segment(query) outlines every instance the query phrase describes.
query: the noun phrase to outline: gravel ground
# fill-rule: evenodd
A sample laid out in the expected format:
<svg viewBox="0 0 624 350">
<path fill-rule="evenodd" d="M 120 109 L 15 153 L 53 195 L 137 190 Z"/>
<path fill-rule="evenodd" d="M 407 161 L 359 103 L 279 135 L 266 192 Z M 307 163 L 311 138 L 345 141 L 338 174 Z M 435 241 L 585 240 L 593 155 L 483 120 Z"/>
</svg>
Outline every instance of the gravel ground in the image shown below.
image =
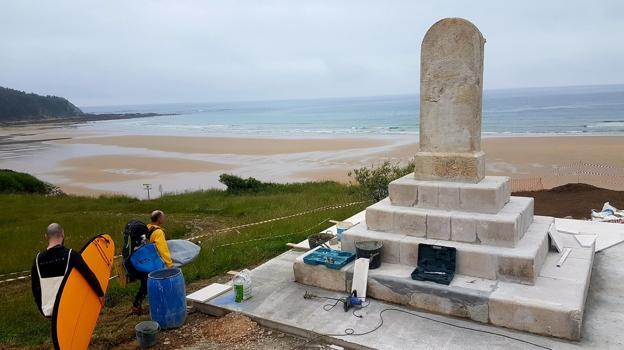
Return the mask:
<svg viewBox="0 0 624 350">
<path fill-rule="evenodd" d="M 313 343 L 306 343 L 306 340 L 292 336 L 260 326 L 249 318 L 241 314 L 231 313 L 223 317 L 218 318 L 196 312 L 192 312 L 187 318 L 186 323 L 178 329 L 163 331 L 159 334 L 159 344 L 149 349 L 160 350 L 197 350 L 204 349 L 208 350 L 241 349 L 267 350 L 272 349 L 323 349 L 324 345 Z M 126 350 L 139 348 L 135 340 L 131 340 L 112 348 L 116 350 Z"/>
</svg>

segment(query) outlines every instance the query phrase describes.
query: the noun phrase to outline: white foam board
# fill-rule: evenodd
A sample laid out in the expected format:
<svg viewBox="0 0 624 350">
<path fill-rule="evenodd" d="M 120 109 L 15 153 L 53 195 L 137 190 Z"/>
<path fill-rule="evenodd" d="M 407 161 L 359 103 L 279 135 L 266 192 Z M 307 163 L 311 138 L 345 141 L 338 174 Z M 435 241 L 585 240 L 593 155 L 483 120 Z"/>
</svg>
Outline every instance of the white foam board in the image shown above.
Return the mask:
<svg viewBox="0 0 624 350">
<path fill-rule="evenodd" d="M 200 302 L 206 302 L 232 289 L 232 286 L 218 283 L 214 283 L 197 291 L 186 296 L 187 300 L 190 300 Z"/>
<path fill-rule="evenodd" d="M 563 248 L 563 243 L 560 238 L 559 233 L 555 228 L 554 221 L 550 226 L 548 232 L 549 235 L 553 244 L 557 250 L 558 252 L 562 252 Z"/>
<path fill-rule="evenodd" d="M 596 235 L 595 246 L 595 251 L 598 252 L 618 244 L 624 242 L 624 224 L 599 222 L 570 219 L 555 219 L 555 224 L 558 231 L 562 232 L 566 231 L 584 235 Z"/>
<path fill-rule="evenodd" d="M 587 248 L 591 247 L 594 243 L 597 237 L 596 235 L 579 234 L 574 236 L 579 244 L 583 247 Z"/>
<path fill-rule="evenodd" d="M 354 271 L 351 292 L 357 291 L 357 297 L 362 298 L 362 300 L 365 300 L 366 294 L 368 275 L 369 268 L 369 264 L 370 260 L 367 258 L 358 258 L 355 262 L 354 267 Z"/>
</svg>

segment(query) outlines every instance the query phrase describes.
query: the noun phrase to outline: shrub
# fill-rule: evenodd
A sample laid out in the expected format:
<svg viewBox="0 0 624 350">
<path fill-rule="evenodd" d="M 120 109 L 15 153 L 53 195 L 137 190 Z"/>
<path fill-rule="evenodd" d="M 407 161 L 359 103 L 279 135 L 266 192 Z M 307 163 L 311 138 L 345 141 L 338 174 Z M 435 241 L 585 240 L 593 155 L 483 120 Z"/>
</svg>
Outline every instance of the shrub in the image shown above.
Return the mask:
<svg viewBox="0 0 624 350">
<path fill-rule="evenodd" d="M 245 179 L 235 175 L 229 174 L 221 174 L 218 181 L 227 186 L 227 191 L 232 192 L 256 192 L 268 188 L 274 184 L 262 182 L 252 177 Z"/>
<path fill-rule="evenodd" d="M 42 181 L 31 175 L 26 173 L 22 173 L 7 169 L 0 169 L 0 193 L 24 193 L 47 194 L 52 194 L 56 195 L 62 193 L 57 187 Z"/>
<path fill-rule="evenodd" d="M 372 200 L 378 201 L 388 196 L 388 186 L 390 182 L 414 171 L 415 164 L 412 160 L 407 165 L 402 165 L 398 163 L 392 163 L 388 161 L 384 161 L 381 165 L 377 166 L 363 167 L 358 169 L 354 169 L 348 173 L 348 176 L 353 178 L 362 188 L 366 196 Z"/>
</svg>

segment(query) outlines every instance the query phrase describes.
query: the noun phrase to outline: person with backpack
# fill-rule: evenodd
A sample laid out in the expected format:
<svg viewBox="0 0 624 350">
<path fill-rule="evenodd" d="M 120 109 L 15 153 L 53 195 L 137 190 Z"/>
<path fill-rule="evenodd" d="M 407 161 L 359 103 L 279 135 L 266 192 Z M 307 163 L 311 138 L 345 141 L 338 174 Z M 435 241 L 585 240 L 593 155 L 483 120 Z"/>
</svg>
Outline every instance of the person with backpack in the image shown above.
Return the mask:
<svg viewBox="0 0 624 350">
<path fill-rule="evenodd" d="M 104 293 L 97 278 L 78 252 L 64 247 L 64 240 L 65 236 L 63 228 L 58 223 L 52 223 L 47 228 L 46 237 L 48 241 L 48 246 L 46 250 L 38 253 L 33 263 L 31 271 L 32 292 L 36 303 L 40 312 L 44 317 L 48 318 L 52 316 L 54 307 L 58 292 L 64 278 L 75 268 L 79 271 L 99 298 L 103 306 L 104 304 Z"/>
<path fill-rule="evenodd" d="M 124 264 L 131 277 L 140 281 L 140 286 L 133 303 L 132 312 L 134 314 L 140 315 L 144 313 L 142 306 L 144 300 L 147 295 L 147 281 L 149 273 L 138 271 L 132 263 L 130 258 L 133 253 L 144 245 L 151 243 L 155 246 L 157 252 L 165 267 L 169 268 L 173 267 L 173 262 L 167 245 L 166 238 L 162 225 L 164 225 L 166 217 L 164 213 L 160 210 L 156 210 L 151 213 L 151 223 L 147 225 L 138 220 L 132 220 L 126 226 L 124 232 L 124 246 L 122 252 L 124 259 Z"/>
<path fill-rule="evenodd" d="M 173 262 L 166 242 L 166 238 L 165 233 L 162 227 L 165 223 L 166 217 L 163 211 L 159 210 L 156 210 L 151 213 L 151 223 L 147 225 L 148 229 L 151 233 L 150 238 L 150 242 L 154 243 L 159 254 L 165 264 L 167 268 L 173 267 Z"/>
</svg>

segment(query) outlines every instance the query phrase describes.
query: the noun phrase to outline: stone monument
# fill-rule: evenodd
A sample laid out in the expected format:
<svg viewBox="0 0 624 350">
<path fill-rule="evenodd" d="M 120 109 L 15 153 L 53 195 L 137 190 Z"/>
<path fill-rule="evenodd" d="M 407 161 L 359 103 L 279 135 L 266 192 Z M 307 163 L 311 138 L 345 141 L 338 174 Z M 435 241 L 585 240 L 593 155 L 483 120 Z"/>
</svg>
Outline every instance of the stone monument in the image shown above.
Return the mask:
<svg viewBox="0 0 624 350">
<path fill-rule="evenodd" d="M 533 216 L 533 198 L 511 196 L 510 178 L 484 175 L 485 157 L 481 149 L 481 114 L 484 38 L 473 24 L 463 19 L 451 18 L 439 21 L 430 28 L 423 41 L 421 60 L 421 90 L 420 151 L 415 155 L 416 171 L 389 184 L 389 197 L 367 208 L 365 222 L 343 232 L 341 250 L 355 252 L 355 242 L 375 240 L 383 243 L 382 264 L 379 269 L 370 270 L 367 284 L 368 296 L 437 313 L 461 317 L 505 327 L 569 339 L 580 339 L 582 319 L 593 260 L 594 247 L 583 247 L 571 236 L 561 235 L 560 239 L 572 252 L 566 262 L 558 268 L 559 253 L 550 250 L 548 236 L 554 222 L 553 217 Z M 440 245 L 457 248 L 456 274 L 450 285 L 412 280 L 410 274 L 418 264 L 418 248 L 420 244 Z M 335 271 L 322 266 L 305 265 L 301 255 L 293 265 L 296 282 L 339 291 L 350 291 L 353 263 Z"/>
<path fill-rule="evenodd" d="M 485 166 L 484 154 L 481 150 L 481 124 L 484 48 L 485 40 L 479 30 L 471 23 L 463 19 L 453 18 L 440 21 L 432 26 L 426 34 L 422 44 L 421 53 L 420 118 L 420 150 L 415 157 L 416 168 L 415 177 L 421 180 L 439 180 L 477 183 L 484 178 Z"/>
</svg>

